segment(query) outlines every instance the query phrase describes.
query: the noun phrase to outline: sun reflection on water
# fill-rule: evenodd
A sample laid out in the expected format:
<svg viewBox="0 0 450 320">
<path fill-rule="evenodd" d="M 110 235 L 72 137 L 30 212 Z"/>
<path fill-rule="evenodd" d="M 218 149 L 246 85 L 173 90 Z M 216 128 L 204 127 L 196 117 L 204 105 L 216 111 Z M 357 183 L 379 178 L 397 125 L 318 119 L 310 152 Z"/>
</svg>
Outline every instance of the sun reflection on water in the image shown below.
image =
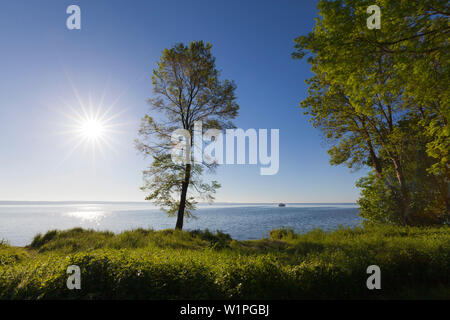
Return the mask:
<svg viewBox="0 0 450 320">
<path fill-rule="evenodd" d="M 67 213 L 68 216 L 73 217 L 79 219 L 84 222 L 95 222 L 97 223 L 105 216 L 106 212 L 102 210 L 98 210 L 101 208 L 91 207 L 86 207 L 84 208 L 79 208 L 79 210 L 70 212 Z"/>
</svg>

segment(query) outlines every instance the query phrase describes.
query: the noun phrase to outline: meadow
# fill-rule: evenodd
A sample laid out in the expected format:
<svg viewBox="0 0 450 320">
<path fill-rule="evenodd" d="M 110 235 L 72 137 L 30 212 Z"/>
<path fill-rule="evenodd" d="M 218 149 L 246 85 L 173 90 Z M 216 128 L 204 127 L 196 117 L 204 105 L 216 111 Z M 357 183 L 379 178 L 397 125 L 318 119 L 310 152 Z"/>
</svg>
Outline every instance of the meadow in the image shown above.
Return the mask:
<svg viewBox="0 0 450 320">
<path fill-rule="evenodd" d="M 319 229 L 303 234 L 296 234 L 289 228 L 272 230 L 268 239 L 237 241 L 222 232 L 165 230 L 159 231 L 138 229 L 117 234 L 76 228 L 64 231 L 50 231 L 43 235 L 37 235 L 27 247 L 13 247 L 4 242 L 0 244 L 0 299 L 280 299 L 450 299 L 450 227 L 417 228 L 413 227 L 369 226 L 354 228 L 342 228 L 328 232 Z M 381 270 L 381 290 L 369 290 L 365 284 L 369 275 L 365 272 L 369 265 L 378 265 Z M 69 290 L 66 285 L 68 265 L 78 265 L 81 270 L 81 290 Z"/>
</svg>

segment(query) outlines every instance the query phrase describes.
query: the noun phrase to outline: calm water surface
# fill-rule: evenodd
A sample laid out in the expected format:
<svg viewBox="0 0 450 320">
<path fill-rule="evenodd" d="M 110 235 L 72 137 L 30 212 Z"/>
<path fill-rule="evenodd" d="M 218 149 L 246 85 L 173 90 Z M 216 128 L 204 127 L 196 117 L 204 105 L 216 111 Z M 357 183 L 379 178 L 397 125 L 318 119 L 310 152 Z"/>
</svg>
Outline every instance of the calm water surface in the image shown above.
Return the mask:
<svg viewBox="0 0 450 320">
<path fill-rule="evenodd" d="M 175 218 L 171 218 L 149 203 L 127 203 L 123 202 L 109 203 L 62 203 L 0 202 L 0 238 L 8 241 L 11 245 L 22 246 L 29 244 L 35 235 L 53 229 L 67 229 L 77 227 L 90 228 L 98 230 L 108 230 L 116 232 L 138 228 L 152 228 L 156 230 L 162 229 L 173 228 L 176 222 Z M 289 204 L 285 207 L 279 207 L 275 204 L 218 204 L 213 205 L 201 204 L 195 214 L 197 218 L 185 221 L 185 230 L 201 229 L 220 230 L 239 240 L 256 239 L 268 236 L 268 232 L 272 229 L 286 226 L 291 227 L 298 232 L 305 232 L 317 227 L 327 230 L 336 228 L 341 225 L 351 227 L 358 226 L 362 220 L 357 214 L 358 209 L 355 204 Z"/>
</svg>

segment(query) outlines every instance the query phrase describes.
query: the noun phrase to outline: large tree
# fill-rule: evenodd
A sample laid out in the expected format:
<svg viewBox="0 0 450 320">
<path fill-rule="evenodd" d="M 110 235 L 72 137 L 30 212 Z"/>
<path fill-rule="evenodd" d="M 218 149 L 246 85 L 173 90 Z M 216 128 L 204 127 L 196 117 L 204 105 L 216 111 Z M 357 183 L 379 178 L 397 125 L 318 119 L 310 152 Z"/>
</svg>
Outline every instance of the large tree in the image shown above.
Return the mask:
<svg viewBox="0 0 450 320">
<path fill-rule="evenodd" d="M 202 131 L 211 128 L 220 130 L 234 127 L 230 120 L 237 116 L 239 107 L 236 101 L 235 90 L 236 86 L 232 81 L 224 80 L 219 80 L 219 73 L 215 65 L 215 59 L 211 53 L 211 44 L 200 41 L 193 41 L 189 45 L 179 44 L 163 51 L 156 68 L 153 72 L 152 80 L 155 97 L 148 100 L 153 112 L 144 116 L 139 131 L 140 138 L 136 141 L 136 148 L 146 156 L 150 156 L 153 160 L 149 169 L 144 171 L 144 185 L 141 189 L 149 193 L 145 200 L 152 200 L 171 216 L 177 214 L 176 229 L 183 229 L 184 216 L 189 216 L 195 208 L 196 201 L 199 197 L 210 201 L 214 200 L 214 193 L 220 185 L 215 181 L 206 182 L 201 178 L 205 170 L 213 171 L 217 164 L 200 161 L 193 161 L 190 150 L 193 144 L 194 124 L 198 121 L 202 122 Z M 187 145 L 185 152 L 186 157 L 183 162 L 171 160 L 174 143 L 171 138 L 176 129 L 183 129 L 190 134 L 185 138 Z"/>
<path fill-rule="evenodd" d="M 449 170 L 448 161 L 449 147 L 448 56 L 448 1 L 436 0 L 410 1 L 321 0 L 318 5 L 320 16 L 312 33 L 296 38 L 294 58 L 303 58 L 306 54 L 314 75 L 308 82 L 309 86 L 309 95 L 301 104 L 315 126 L 321 128 L 332 145 L 329 151 L 332 164 L 346 163 L 350 167 L 368 166 L 373 169 L 373 174 L 358 183 L 363 188 L 360 203 L 363 216 L 373 220 L 412 224 L 426 221 L 441 222 L 447 220 Z M 366 22 L 369 15 L 366 9 L 376 3 L 381 9 L 381 29 L 369 29 Z M 424 220 L 423 214 L 433 216 Z"/>
</svg>

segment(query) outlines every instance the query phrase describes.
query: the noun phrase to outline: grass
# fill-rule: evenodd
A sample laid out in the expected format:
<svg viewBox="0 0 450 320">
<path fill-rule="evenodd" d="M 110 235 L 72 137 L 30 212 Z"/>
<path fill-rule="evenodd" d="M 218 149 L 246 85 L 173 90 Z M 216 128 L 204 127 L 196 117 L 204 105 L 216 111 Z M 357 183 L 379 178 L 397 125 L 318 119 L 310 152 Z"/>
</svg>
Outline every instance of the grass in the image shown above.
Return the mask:
<svg viewBox="0 0 450 320">
<path fill-rule="evenodd" d="M 450 299 L 450 228 L 403 228 L 383 226 L 349 229 L 342 228 L 332 232 L 316 230 L 300 235 L 289 229 L 272 230 L 268 239 L 245 241 L 237 241 L 222 232 L 165 230 L 159 231 L 139 229 L 118 234 L 88 230 L 78 228 L 65 231 L 50 231 L 43 235 L 37 235 L 29 246 L 23 248 L 10 246 L 5 242 L 0 243 L 0 299 L 337 299 Z M 78 265 L 81 270 L 81 290 L 68 290 L 66 286 L 67 275 L 66 270 L 69 265 Z M 368 290 L 366 286 L 367 277 L 366 268 L 374 264 L 381 268 L 381 290 Z"/>
</svg>

